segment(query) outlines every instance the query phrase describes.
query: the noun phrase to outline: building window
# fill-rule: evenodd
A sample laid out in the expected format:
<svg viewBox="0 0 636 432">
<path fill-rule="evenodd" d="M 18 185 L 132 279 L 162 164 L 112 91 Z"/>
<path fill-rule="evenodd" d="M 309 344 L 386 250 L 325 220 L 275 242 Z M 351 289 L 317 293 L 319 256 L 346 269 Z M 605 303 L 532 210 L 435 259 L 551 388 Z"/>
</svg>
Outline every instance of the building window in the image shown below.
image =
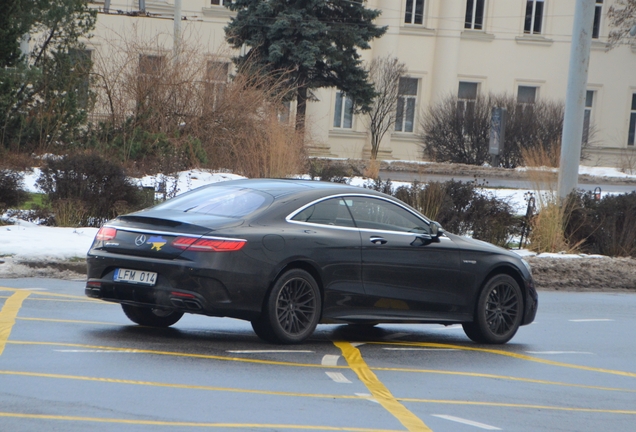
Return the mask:
<svg viewBox="0 0 636 432">
<path fill-rule="evenodd" d="M 71 72 L 73 73 L 78 80 L 77 85 L 74 90 L 76 94 L 78 106 L 83 109 L 87 109 L 89 100 L 89 79 L 91 67 L 91 51 L 89 50 L 69 49 L 69 56 L 72 66 Z"/>
<path fill-rule="evenodd" d="M 461 119 L 467 116 L 471 116 L 474 111 L 475 103 L 477 98 L 478 90 L 478 83 L 466 82 L 460 82 L 459 85 L 458 93 L 457 112 Z"/>
<path fill-rule="evenodd" d="M 398 99 L 396 117 L 395 130 L 399 132 L 413 132 L 414 128 L 415 109 L 417 96 L 418 83 L 418 79 L 402 77 L 399 81 Z"/>
<path fill-rule="evenodd" d="M 533 106 L 536 101 L 538 88 L 533 86 L 523 86 L 518 86 L 517 100 L 518 108 L 521 114 L 531 114 L 533 111 Z"/>
<path fill-rule="evenodd" d="M 600 35 L 601 21 L 603 2 L 603 0 L 596 0 L 593 25 L 592 38 L 598 39 Z"/>
<path fill-rule="evenodd" d="M 467 0 L 465 22 L 465 29 L 482 30 L 483 28 L 484 18 L 485 0 Z"/>
<path fill-rule="evenodd" d="M 583 134 L 582 141 L 583 145 L 587 145 L 589 141 L 590 133 L 591 117 L 595 92 L 587 89 L 586 95 L 584 115 L 584 119 Z"/>
<path fill-rule="evenodd" d="M 636 131 L 636 93 L 632 94 L 631 110 L 630 117 L 630 121 L 628 137 L 628 146 L 634 146 Z"/>
<path fill-rule="evenodd" d="M 424 4 L 424 0 L 406 0 L 405 23 L 408 24 L 423 24 Z"/>
<path fill-rule="evenodd" d="M 208 61 L 207 65 L 205 85 L 205 92 L 206 98 L 209 102 L 209 107 L 216 108 L 219 101 L 222 97 L 226 89 L 229 73 L 229 63 L 217 61 Z"/>
<path fill-rule="evenodd" d="M 536 103 L 537 91 L 537 87 L 531 86 L 524 86 L 518 86 L 517 104 L 528 105 Z"/>
<path fill-rule="evenodd" d="M 158 55 L 152 55 L 140 54 L 139 59 L 138 89 L 137 100 L 142 105 L 148 103 L 157 102 L 155 100 L 158 96 L 158 86 L 165 64 L 165 57 Z"/>
<path fill-rule="evenodd" d="M 141 54 L 139 60 L 139 69 L 140 75 L 155 77 L 159 76 L 164 66 L 164 56 L 154 55 L 147 55 Z"/>
<path fill-rule="evenodd" d="M 231 0 L 211 0 L 211 5 L 217 5 L 221 6 L 225 4 L 223 3 L 227 3 Z"/>
<path fill-rule="evenodd" d="M 527 1 L 525 18 L 524 33 L 531 34 L 542 34 L 542 26 L 544 7 L 544 0 L 529 0 Z"/>
<path fill-rule="evenodd" d="M 336 128 L 351 129 L 353 120 L 353 100 L 344 94 L 344 93 L 340 91 L 336 93 L 336 98 L 334 120 L 334 127 Z"/>
<path fill-rule="evenodd" d="M 278 120 L 280 123 L 284 124 L 288 124 L 290 123 L 291 115 L 291 101 L 283 101 L 280 106 L 277 114 Z"/>
</svg>

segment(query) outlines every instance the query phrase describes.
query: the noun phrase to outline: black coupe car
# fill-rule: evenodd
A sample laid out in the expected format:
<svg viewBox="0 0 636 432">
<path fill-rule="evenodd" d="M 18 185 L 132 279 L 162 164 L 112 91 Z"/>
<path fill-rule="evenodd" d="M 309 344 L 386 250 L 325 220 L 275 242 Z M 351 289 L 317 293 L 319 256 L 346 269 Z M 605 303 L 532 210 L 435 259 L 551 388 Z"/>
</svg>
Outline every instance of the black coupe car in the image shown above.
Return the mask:
<svg viewBox="0 0 636 432">
<path fill-rule="evenodd" d="M 468 337 L 476 342 L 498 344 L 510 341 L 520 326 L 533 322 L 537 308 L 537 295 L 528 264 L 515 254 L 490 244 L 444 232 L 441 227 L 401 201 L 372 190 L 339 184 L 313 181 L 255 179 L 215 183 L 202 187 L 142 211 L 115 218 L 100 229 L 88 254 L 87 296 L 119 303 L 132 322 L 147 326 L 165 327 L 174 324 L 186 313 L 247 319 L 258 336 L 273 343 L 300 343 L 310 336 L 318 323 L 343 323 L 365 325 L 384 323 L 461 323 Z"/>
</svg>

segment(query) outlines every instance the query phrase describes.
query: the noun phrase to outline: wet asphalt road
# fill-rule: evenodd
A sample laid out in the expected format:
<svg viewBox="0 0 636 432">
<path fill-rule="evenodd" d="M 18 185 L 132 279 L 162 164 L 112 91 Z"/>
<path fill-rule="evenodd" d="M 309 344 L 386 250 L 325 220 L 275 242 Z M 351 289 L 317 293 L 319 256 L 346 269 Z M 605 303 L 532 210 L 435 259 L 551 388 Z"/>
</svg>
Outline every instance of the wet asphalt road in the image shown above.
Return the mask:
<svg viewBox="0 0 636 432">
<path fill-rule="evenodd" d="M 0 279 L 0 431 L 25 431 L 286 430 L 406 430 L 463 431 L 496 430 L 521 431 L 636 431 L 636 294 L 541 292 L 537 323 L 522 328 L 509 344 L 502 346 L 477 345 L 468 340 L 459 326 L 418 325 L 383 325 L 367 331 L 343 326 L 320 326 L 310 342 L 299 346 L 280 346 L 263 343 L 254 335 L 248 322 L 187 315 L 171 329 L 156 330 L 130 324 L 118 305 L 91 300 L 83 296 L 84 283 L 44 279 Z"/>
</svg>

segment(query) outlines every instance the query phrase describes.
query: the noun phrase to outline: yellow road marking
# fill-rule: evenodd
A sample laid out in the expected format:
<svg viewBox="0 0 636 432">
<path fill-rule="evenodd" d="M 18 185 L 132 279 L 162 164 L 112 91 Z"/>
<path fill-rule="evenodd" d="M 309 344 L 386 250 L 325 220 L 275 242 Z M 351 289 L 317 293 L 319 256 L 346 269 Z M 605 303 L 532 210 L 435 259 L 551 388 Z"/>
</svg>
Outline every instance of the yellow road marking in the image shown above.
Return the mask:
<svg viewBox="0 0 636 432">
<path fill-rule="evenodd" d="M 175 352 L 147 350 L 130 348 L 124 348 L 108 346 L 100 346 L 70 343 L 45 342 L 25 341 L 19 341 L 13 340 L 6 343 L 21 345 L 34 345 L 57 346 L 76 347 L 88 349 L 119 351 L 133 353 L 172 356 L 229 361 L 259 364 L 278 365 L 282 366 L 301 367 L 328 369 L 349 369 L 349 366 L 325 366 L 321 364 L 312 364 L 277 361 L 246 358 L 221 356 L 202 354 L 192 354 Z"/>
<path fill-rule="evenodd" d="M 398 398 L 398 400 L 406 402 L 438 404 L 460 405 L 483 406 L 493 407 L 518 408 L 549 410 L 575 412 L 597 413 L 612 414 L 617 414 L 636 415 L 636 410 L 619 410 L 605 409 L 587 408 L 565 407 L 541 405 L 505 403 L 493 402 L 466 401 L 452 400 L 419 399 L 417 398 Z"/>
<path fill-rule="evenodd" d="M 81 295 L 75 295 L 55 293 L 51 292 L 35 291 L 29 291 L 29 289 L 23 289 L 4 287 L 0 287 L 0 292 L 4 291 L 17 292 L 29 292 L 32 294 L 41 296 L 54 297 L 66 298 L 73 299 L 90 302 L 104 304 L 118 304 L 116 303 L 106 302 L 102 300 L 92 299 L 88 297 Z"/>
<path fill-rule="evenodd" d="M 0 355 L 2 355 L 5 346 L 7 342 L 14 324 L 15 320 L 24 300 L 31 294 L 27 291 L 19 291 L 14 293 L 11 297 L 7 299 L 0 311 Z"/>
<path fill-rule="evenodd" d="M 348 342 L 333 342 L 342 352 L 343 356 L 351 368 L 365 385 L 375 399 L 405 427 L 410 431 L 431 431 L 422 420 L 410 411 L 395 398 L 388 389 L 377 377 L 371 370 L 363 359 L 359 350 Z"/>
<path fill-rule="evenodd" d="M 0 375 L 18 376 L 22 376 L 42 378 L 62 379 L 97 382 L 146 386 L 194 390 L 256 394 L 275 396 L 300 397 L 332 399 L 367 400 L 367 396 L 349 395 L 319 394 L 277 391 L 246 389 L 219 387 L 214 386 L 194 385 L 168 383 L 145 381 L 130 380 L 110 378 L 68 375 L 62 374 L 12 371 L 0 370 Z"/>
<path fill-rule="evenodd" d="M 346 427 L 319 426 L 307 425 L 270 424 L 230 423 L 177 422 L 127 419 L 69 416 L 18 413 L 0 412 L 0 417 L 7 417 L 33 419 L 48 420 L 75 421 L 119 424 L 185 427 L 248 429 L 246 428 L 269 429 L 309 430 L 332 431 L 373 432 L 384 432 L 388 430 L 384 429 L 377 429 Z M 387 431 L 390 432 L 399 432 L 397 431 Z"/>
<path fill-rule="evenodd" d="M 42 318 L 18 317 L 17 320 L 31 321 L 46 322 L 65 323 L 80 324 L 86 324 L 109 325 L 118 325 L 118 326 L 122 325 L 121 323 L 107 322 L 90 321 L 76 320 L 52 319 L 48 318 Z"/>
<path fill-rule="evenodd" d="M 526 355 L 499 350 L 464 346 L 458 345 L 434 343 L 420 342 L 366 342 L 370 344 L 387 345 L 416 346 L 438 348 L 452 348 L 460 350 L 481 352 L 505 356 L 523 360 L 535 362 L 549 365 L 609 374 L 636 378 L 636 373 L 600 368 L 586 366 L 560 362 L 553 361 Z"/>
<path fill-rule="evenodd" d="M 131 348 L 124 348 L 108 346 L 98 346 L 72 343 L 52 342 L 22 341 L 7 341 L 8 344 L 31 345 L 61 346 L 97 350 L 106 350 L 140 354 L 163 355 L 200 358 L 225 361 L 244 362 L 248 363 L 295 367 L 331 369 L 350 369 L 349 366 L 344 366 L 285 362 L 285 361 L 262 360 L 258 359 L 242 358 L 201 354 L 191 354 L 175 352 L 168 352 L 148 350 L 142 350 Z M 423 373 L 445 375 L 451 375 L 503 380 L 523 382 L 537 384 L 581 388 L 594 390 L 626 392 L 634 393 L 636 390 L 621 388 L 585 385 L 518 377 L 490 374 L 467 372 L 423 369 L 378 367 L 371 367 L 370 369 L 376 371 L 386 371 L 406 373 Z"/>
<path fill-rule="evenodd" d="M 106 383 L 146 386 L 178 389 L 238 393 L 253 394 L 270 396 L 297 397 L 325 399 L 368 400 L 369 396 L 324 394 L 289 392 L 248 389 L 230 388 L 210 386 L 167 383 L 146 381 L 127 380 L 111 378 L 80 376 L 32 372 L 10 371 L 0 371 L 0 375 L 33 377 L 40 378 L 64 379 Z M 521 404 L 479 401 L 445 400 L 395 397 L 395 399 L 402 402 L 452 405 L 464 405 L 492 407 L 535 409 L 560 411 L 617 414 L 636 415 L 636 410 L 620 410 L 589 408 L 565 407 L 545 405 Z"/>
</svg>

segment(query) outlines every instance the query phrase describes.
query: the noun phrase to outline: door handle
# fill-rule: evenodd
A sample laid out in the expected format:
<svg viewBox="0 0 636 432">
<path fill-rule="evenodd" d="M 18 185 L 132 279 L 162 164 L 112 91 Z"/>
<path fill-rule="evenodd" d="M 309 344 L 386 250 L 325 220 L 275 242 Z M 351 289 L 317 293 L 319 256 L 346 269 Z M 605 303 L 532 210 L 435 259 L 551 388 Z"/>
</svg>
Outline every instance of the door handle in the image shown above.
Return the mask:
<svg viewBox="0 0 636 432">
<path fill-rule="evenodd" d="M 381 237 L 373 236 L 374 237 L 370 237 L 370 242 L 372 242 L 374 244 L 383 244 L 381 245 L 388 243 L 386 242 L 388 241 Z"/>
</svg>

